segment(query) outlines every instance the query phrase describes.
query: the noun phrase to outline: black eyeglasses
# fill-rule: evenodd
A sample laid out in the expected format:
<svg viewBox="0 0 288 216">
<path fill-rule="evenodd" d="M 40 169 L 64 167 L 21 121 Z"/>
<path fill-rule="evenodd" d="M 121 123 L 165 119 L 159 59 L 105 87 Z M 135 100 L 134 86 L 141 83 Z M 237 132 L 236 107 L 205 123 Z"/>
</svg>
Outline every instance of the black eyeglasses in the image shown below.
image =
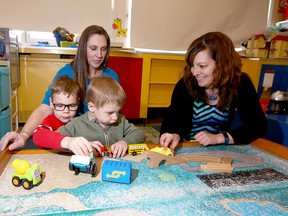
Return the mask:
<svg viewBox="0 0 288 216">
<path fill-rule="evenodd" d="M 61 111 L 65 110 L 66 106 L 67 107 L 69 111 L 76 111 L 78 108 L 78 104 L 69 104 L 67 105 L 59 103 L 60 104 L 53 103 L 54 109 L 57 111 Z"/>
</svg>

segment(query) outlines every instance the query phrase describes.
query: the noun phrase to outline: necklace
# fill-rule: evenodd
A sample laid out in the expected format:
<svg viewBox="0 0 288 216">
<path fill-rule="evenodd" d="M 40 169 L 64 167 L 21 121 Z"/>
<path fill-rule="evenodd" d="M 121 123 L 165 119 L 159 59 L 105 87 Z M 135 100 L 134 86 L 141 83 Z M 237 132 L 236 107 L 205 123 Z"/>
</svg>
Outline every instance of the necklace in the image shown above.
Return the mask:
<svg viewBox="0 0 288 216">
<path fill-rule="evenodd" d="M 214 101 L 217 100 L 218 96 L 218 89 L 206 89 L 205 91 L 207 92 L 205 92 L 208 97 L 208 98 L 210 101 Z"/>
<path fill-rule="evenodd" d="M 217 99 L 217 95 L 211 95 L 210 97 L 209 95 L 209 100 L 214 101 Z"/>
</svg>

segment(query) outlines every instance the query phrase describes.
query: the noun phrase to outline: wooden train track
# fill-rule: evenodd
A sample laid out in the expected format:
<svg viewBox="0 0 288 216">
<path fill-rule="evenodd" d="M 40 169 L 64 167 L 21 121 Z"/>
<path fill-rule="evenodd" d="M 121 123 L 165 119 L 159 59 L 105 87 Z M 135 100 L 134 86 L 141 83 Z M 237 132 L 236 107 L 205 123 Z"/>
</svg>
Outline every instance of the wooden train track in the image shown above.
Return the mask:
<svg viewBox="0 0 288 216">
<path fill-rule="evenodd" d="M 198 156 L 197 155 L 193 156 L 168 156 L 155 152 L 149 151 L 147 151 L 143 152 L 144 155 L 147 159 L 147 164 L 152 168 L 157 168 L 162 164 L 170 165 L 179 164 L 190 162 L 199 162 L 204 164 L 201 164 L 201 170 L 203 171 L 207 171 L 228 172 L 232 172 L 233 169 L 232 164 L 232 159 L 228 157 L 224 157 L 220 158 L 219 157 L 201 156 L 202 155 Z"/>
</svg>

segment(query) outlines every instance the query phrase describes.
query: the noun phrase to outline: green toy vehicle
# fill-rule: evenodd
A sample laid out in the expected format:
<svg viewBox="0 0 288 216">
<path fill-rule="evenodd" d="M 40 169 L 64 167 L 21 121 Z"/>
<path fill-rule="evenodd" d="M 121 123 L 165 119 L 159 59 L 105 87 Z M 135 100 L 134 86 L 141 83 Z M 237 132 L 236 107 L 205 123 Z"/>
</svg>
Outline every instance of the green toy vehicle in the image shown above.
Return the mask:
<svg viewBox="0 0 288 216">
<path fill-rule="evenodd" d="M 12 166 L 15 171 L 12 175 L 12 184 L 17 187 L 21 186 L 22 185 L 25 189 L 29 190 L 35 186 L 36 185 L 40 184 L 42 180 L 42 172 L 39 165 L 36 163 L 35 162 L 32 166 L 25 160 L 16 159 L 12 162 Z"/>
</svg>

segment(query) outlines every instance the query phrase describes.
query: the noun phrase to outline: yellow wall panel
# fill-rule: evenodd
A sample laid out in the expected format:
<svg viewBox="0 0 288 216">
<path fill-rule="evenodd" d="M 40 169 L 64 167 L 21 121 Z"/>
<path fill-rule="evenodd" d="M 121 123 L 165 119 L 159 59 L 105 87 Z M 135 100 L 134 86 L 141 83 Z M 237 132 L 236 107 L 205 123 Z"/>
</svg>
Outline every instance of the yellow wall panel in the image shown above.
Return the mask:
<svg viewBox="0 0 288 216">
<path fill-rule="evenodd" d="M 25 55 L 20 57 L 20 72 L 21 82 L 18 89 L 18 98 L 19 118 L 19 122 L 25 122 L 30 115 L 41 103 L 43 99 L 45 93 L 47 89 L 58 70 L 71 61 L 71 59 L 36 58 Z"/>
<path fill-rule="evenodd" d="M 171 96 L 175 85 L 171 84 L 150 84 L 149 99 L 148 106 L 151 107 L 168 107 L 170 104 Z"/>
<path fill-rule="evenodd" d="M 151 62 L 151 69 L 150 82 L 154 83 L 177 83 L 177 81 L 181 78 L 185 64 L 185 61 L 177 60 L 157 59 L 152 59 Z"/>
</svg>

